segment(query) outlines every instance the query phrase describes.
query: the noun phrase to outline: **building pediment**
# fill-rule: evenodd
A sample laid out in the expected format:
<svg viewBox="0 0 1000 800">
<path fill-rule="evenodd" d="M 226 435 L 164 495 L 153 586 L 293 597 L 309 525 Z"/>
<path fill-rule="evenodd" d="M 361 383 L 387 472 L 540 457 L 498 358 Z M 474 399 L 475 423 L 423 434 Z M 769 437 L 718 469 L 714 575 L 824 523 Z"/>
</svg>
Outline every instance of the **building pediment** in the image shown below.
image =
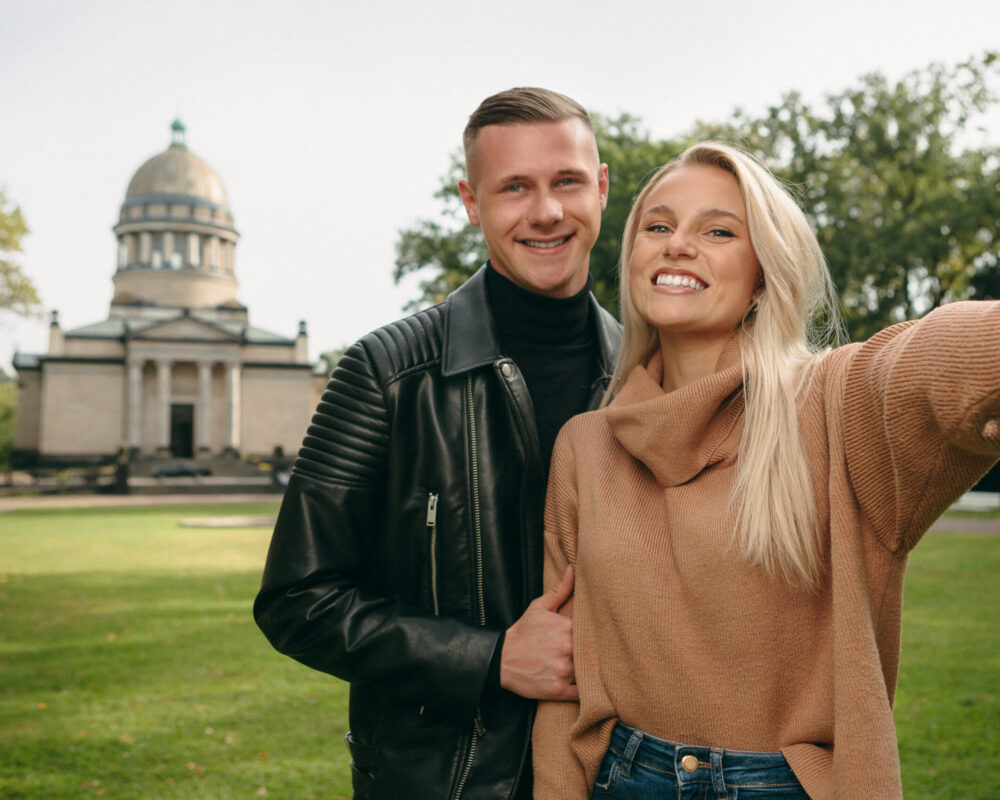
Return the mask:
<svg viewBox="0 0 1000 800">
<path fill-rule="evenodd" d="M 129 338 L 135 341 L 187 341 L 210 342 L 240 342 L 240 336 L 218 325 L 188 316 L 179 318 L 153 324 L 140 330 L 133 331 Z"/>
</svg>

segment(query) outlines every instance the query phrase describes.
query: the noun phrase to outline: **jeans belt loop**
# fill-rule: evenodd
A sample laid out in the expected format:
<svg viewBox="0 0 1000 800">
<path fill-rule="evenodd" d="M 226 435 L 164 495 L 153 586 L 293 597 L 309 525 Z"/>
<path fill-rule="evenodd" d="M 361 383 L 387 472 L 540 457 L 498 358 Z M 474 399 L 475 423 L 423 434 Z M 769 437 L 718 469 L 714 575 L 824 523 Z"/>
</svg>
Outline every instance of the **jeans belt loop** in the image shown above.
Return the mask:
<svg viewBox="0 0 1000 800">
<path fill-rule="evenodd" d="M 724 750 L 717 748 L 712 748 L 711 754 L 712 772 L 713 788 L 715 789 L 717 797 L 722 798 L 728 797 L 728 791 L 725 783 L 723 766 Z"/>
<path fill-rule="evenodd" d="M 643 739 L 643 734 L 637 730 L 633 730 L 626 746 L 620 773 L 626 777 L 629 776 L 632 764 L 637 751 Z"/>
</svg>

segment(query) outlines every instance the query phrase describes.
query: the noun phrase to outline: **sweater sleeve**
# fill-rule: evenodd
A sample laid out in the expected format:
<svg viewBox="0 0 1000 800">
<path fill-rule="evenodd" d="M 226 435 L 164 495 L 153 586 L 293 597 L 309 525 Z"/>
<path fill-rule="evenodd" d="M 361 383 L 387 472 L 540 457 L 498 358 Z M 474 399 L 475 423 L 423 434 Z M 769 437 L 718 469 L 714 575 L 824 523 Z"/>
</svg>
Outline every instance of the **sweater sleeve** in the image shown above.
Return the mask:
<svg viewBox="0 0 1000 800">
<path fill-rule="evenodd" d="M 844 395 L 844 434 L 847 466 L 857 500 L 883 546 L 893 552 L 906 552 L 914 546 L 930 525 L 1000 457 L 1000 302 L 971 301 L 955 303 L 934 310 L 924 318 L 890 327 L 861 346 L 849 366 Z"/>
<path fill-rule="evenodd" d="M 534 800 L 585 800 L 590 794 L 583 767 L 572 752 L 570 745 L 570 730 L 579 715 L 579 702 L 541 701 L 538 706 L 532 737 L 534 781 Z M 577 529 L 577 503 L 574 454 L 565 427 L 557 439 L 552 458 L 545 515 L 545 530 L 544 585 L 546 591 L 558 582 L 569 564 L 575 564 Z M 572 598 L 559 612 L 572 616 L 573 602 Z"/>
</svg>

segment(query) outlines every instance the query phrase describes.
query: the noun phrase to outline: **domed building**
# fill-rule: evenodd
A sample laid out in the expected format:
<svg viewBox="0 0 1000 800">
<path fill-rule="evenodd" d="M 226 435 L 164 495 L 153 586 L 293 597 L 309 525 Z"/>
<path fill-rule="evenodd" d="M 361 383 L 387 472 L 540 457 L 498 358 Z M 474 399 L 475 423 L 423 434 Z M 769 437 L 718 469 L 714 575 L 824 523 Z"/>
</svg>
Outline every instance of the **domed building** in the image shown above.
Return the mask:
<svg viewBox="0 0 1000 800">
<path fill-rule="evenodd" d="M 49 466 L 102 462 L 127 452 L 133 459 L 194 458 L 205 460 L 224 453 L 267 457 L 277 449 L 295 453 L 326 380 L 309 361 L 305 322 L 292 339 L 250 325 L 247 308 L 238 300 L 235 255 L 239 238 L 223 183 L 211 167 L 186 147 L 184 124 L 174 121 L 170 146 L 141 165 L 129 183 L 114 231 L 118 245 L 113 297 L 107 319 L 65 332 L 53 311 L 47 354 L 14 356 L 20 388 L 14 459 L 22 465 Z"/>
</svg>

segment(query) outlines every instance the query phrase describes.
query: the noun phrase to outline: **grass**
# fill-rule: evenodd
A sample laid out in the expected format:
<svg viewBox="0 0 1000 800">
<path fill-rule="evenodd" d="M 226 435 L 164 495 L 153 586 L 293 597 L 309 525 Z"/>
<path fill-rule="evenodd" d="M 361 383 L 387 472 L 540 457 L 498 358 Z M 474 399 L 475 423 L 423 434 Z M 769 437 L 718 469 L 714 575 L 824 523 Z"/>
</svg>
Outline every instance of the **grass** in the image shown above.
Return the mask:
<svg viewBox="0 0 1000 800">
<path fill-rule="evenodd" d="M 351 795 L 345 746 L 347 686 L 274 653 L 253 624 L 250 612 L 270 534 L 270 530 L 183 528 L 181 518 L 275 512 L 273 504 L 215 506 L 30 510 L 0 514 L 0 799 L 61 800 L 72 798 L 280 798 L 284 800 L 327 800 Z M 896 712 L 906 800 L 995 798 L 1000 792 L 1000 651 L 996 608 L 1000 607 L 1000 536 L 932 532 L 913 553 L 907 580 L 902 660 Z"/>
<path fill-rule="evenodd" d="M 255 626 L 250 613 L 270 535 L 269 529 L 185 529 L 178 524 L 183 517 L 275 512 L 274 505 L 19 511 L 0 516 L 0 798 L 35 800 L 63 798 L 285 798 L 326 800 L 350 795 L 346 749 L 341 742 L 346 724 L 347 686 L 274 653 Z"/>
</svg>

